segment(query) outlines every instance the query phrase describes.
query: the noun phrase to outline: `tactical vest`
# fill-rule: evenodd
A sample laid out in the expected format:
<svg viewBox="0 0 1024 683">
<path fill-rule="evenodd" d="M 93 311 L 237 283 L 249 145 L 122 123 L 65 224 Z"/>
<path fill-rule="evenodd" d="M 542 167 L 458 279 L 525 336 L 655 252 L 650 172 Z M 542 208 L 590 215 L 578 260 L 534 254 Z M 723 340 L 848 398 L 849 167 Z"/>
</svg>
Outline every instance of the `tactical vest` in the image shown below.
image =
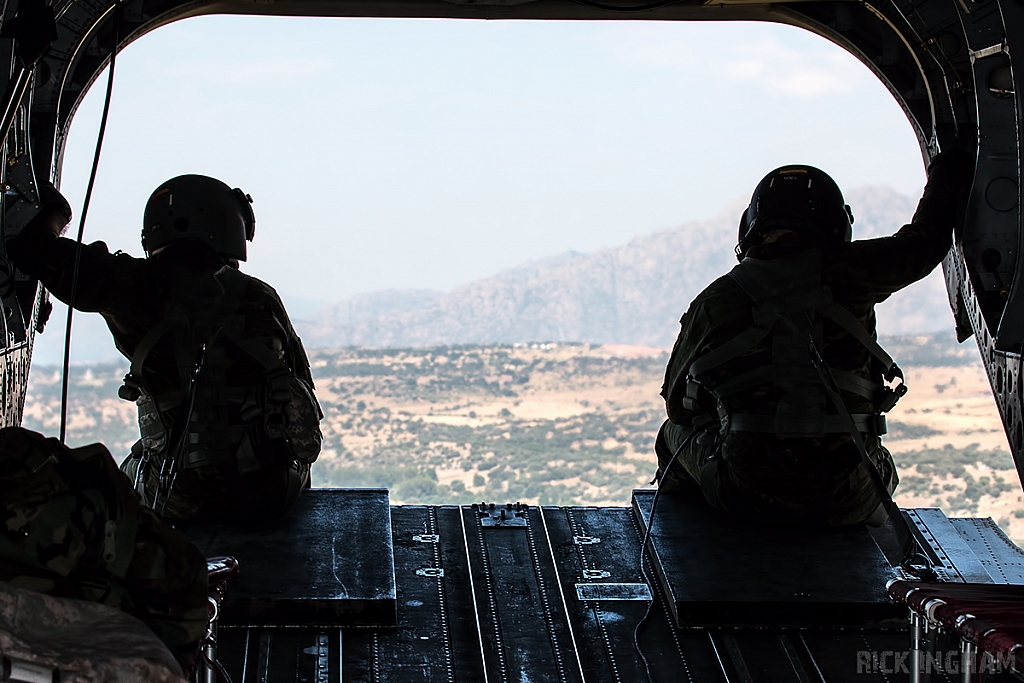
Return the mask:
<svg viewBox="0 0 1024 683">
<path fill-rule="evenodd" d="M 890 381 L 903 378 L 900 369 L 854 315 L 833 300 L 830 289 L 821 283 L 821 251 L 812 248 L 789 257 L 767 260 L 746 258 L 727 275 L 752 299 L 753 326 L 692 363 L 687 370 L 685 408 L 701 412 L 699 394 L 703 388 L 717 401 L 717 418 L 705 414 L 704 423 L 717 419 L 721 425 L 721 433 L 736 432 L 770 433 L 778 437 L 814 437 L 849 432 L 849 421 L 840 415 L 827 413 L 828 397 L 822 376 L 812 361 L 813 347 L 823 348 L 823 323 L 825 319 L 832 321 L 860 343 L 883 368 L 883 376 Z M 874 408 L 873 412 L 850 415 L 858 431 L 874 435 L 886 433 L 883 412 L 887 412 L 907 390 L 902 382 L 894 389 L 852 373 L 832 369 L 831 373 L 840 390 L 867 399 Z M 731 397 L 768 385 L 773 386 L 779 399 L 774 414 L 733 413 L 729 406 Z M 711 373 L 750 351 L 767 338 L 771 346 L 771 362 L 742 373 L 711 378 Z"/>
<path fill-rule="evenodd" d="M 227 265 L 212 274 L 212 282 L 199 282 L 183 274 L 169 284 L 170 300 L 161 321 L 147 332 L 132 355 L 131 368 L 119 393 L 120 397 L 137 402 L 143 451 L 162 460 L 173 456 L 181 469 L 236 470 L 245 473 L 260 469 L 260 444 L 266 439 L 286 441 L 295 460 L 312 464 L 319 453 L 322 439 L 318 424 L 323 414 L 309 386 L 293 374 L 279 354 L 263 339 L 245 336 L 245 317 L 239 309 L 251 278 Z M 170 336 L 178 373 L 177 388 L 155 393 L 146 386 L 144 370 L 147 359 L 159 342 Z M 236 346 L 261 369 L 260 375 L 241 385 L 228 385 L 228 345 Z"/>
</svg>

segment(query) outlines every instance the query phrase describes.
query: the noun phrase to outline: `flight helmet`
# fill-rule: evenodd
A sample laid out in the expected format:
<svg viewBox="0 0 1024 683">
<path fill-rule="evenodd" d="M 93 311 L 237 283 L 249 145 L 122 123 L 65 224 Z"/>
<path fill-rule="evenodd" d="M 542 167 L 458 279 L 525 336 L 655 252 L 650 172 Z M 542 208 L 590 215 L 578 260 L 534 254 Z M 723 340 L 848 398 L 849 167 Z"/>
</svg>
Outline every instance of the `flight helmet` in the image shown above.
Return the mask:
<svg viewBox="0 0 1024 683">
<path fill-rule="evenodd" d="M 233 189 L 218 179 L 201 175 L 182 175 L 164 182 L 153 193 L 145 206 L 142 245 L 148 257 L 166 245 L 184 240 L 196 240 L 208 245 L 216 252 L 224 256 L 241 261 L 246 261 L 246 242 L 254 239 L 255 221 L 251 197 L 238 188 Z"/>
<path fill-rule="evenodd" d="M 803 165 L 789 165 L 776 169 L 764 177 L 755 189 L 749 205 L 741 215 L 736 253 L 741 261 L 747 250 L 774 228 L 784 228 L 811 235 L 824 247 L 851 241 L 854 217 L 850 208 L 845 202 L 839 187 L 829 175 L 815 167 Z"/>
</svg>

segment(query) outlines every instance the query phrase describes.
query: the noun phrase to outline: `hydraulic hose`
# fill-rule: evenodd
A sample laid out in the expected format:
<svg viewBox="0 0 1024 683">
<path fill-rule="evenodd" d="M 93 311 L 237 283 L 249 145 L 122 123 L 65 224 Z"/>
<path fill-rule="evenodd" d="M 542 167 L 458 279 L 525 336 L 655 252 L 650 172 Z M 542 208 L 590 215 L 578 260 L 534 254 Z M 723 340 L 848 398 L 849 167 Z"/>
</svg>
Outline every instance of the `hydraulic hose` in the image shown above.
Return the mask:
<svg viewBox="0 0 1024 683">
<path fill-rule="evenodd" d="M 63 444 L 66 440 L 69 379 L 70 351 L 74 305 L 76 300 L 85 225 L 95 183 L 110 107 L 116 60 L 120 38 L 120 0 L 114 0 L 114 21 L 113 44 L 110 55 L 104 103 L 96 142 L 94 155 L 76 237 L 76 246 L 70 296 L 67 305 L 67 311 L 63 357 L 59 439 Z"/>
<path fill-rule="evenodd" d="M 648 621 L 652 613 L 654 605 L 658 600 L 656 592 L 658 589 L 645 567 L 646 554 L 651 541 L 651 537 L 657 505 L 661 492 L 661 481 L 655 492 L 650 515 L 641 545 L 640 554 L 640 567 L 641 573 L 652 594 L 652 598 L 642 619 L 637 624 L 633 633 L 633 641 L 635 650 L 643 662 L 648 683 L 654 683 L 649 662 L 640 645 L 640 635 L 641 631 Z M 662 481 L 675 464 L 683 450 L 698 436 L 708 432 L 704 429 L 696 429 L 688 435 L 674 452 L 661 473 Z"/>
</svg>

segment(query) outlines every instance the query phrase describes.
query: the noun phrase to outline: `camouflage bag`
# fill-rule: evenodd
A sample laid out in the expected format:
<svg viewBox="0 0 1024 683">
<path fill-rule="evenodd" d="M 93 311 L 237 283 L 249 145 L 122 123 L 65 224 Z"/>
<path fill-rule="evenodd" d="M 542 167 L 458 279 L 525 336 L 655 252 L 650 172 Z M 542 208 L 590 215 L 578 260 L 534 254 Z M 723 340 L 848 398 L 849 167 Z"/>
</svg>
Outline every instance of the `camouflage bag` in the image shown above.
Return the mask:
<svg viewBox="0 0 1024 683">
<path fill-rule="evenodd" d="M 181 661 L 190 661 L 207 626 L 207 570 L 205 558 L 195 546 L 156 513 L 140 504 L 130 484 L 101 443 L 72 450 L 51 438 L 20 428 L 0 428 L 0 579 L 15 586 L 55 596 L 84 599 L 119 609 L 143 621 Z"/>
</svg>

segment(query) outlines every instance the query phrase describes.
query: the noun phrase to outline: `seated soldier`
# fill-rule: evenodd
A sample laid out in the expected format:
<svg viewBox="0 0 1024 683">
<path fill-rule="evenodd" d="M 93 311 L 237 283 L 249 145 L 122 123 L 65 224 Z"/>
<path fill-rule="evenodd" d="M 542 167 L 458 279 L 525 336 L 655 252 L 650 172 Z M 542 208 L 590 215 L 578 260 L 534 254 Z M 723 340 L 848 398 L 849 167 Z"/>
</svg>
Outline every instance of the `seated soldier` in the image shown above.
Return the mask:
<svg viewBox="0 0 1024 683">
<path fill-rule="evenodd" d="M 155 512 L 140 505 L 128 481 L 120 471 L 107 450 L 99 444 L 71 450 L 56 440 L 19 428 L 0 428 L 0 579 L 18 588 L 55 596 L 97 602 L 127 613 L 144 622 L 163 642 L 186 671 L 191 667 L 208 624 L 207 562 L 198 549 Z"/>
<path fill-rule="evenodd" d="M 911 223 L 890 237 L 851 242 L 853 216 L 835 182 L 824 172 L 810 166 L 785 166 L 763 178 L 741 218 L 737 254 L 740 264 L 707 287 L 689 306 L 670 359 L 662 392 L 669 416 L 655 441 L 662 490 L 699 487 L 711 505 L 729 514 L 817 526 L 883 522 L 898 478 L 890 453 L 881 445 L 885 412 L 906 389 L 895 383 L 900 371 L 876 341 L 874 305 L 931 272 L 950 250 L 953 231 L 960 228 L 973 173 L 973 160 L 961 149 L 937 156 L 929 168 L 928 183 Z"/>
<path fill-rule="evenodd" d="M 142 240 L 146 260 L 120 253 L 110 254 L 102 241 L 82 246 L 75 286 L 76 242 L 59 237 L 70 220 L 70 208 L 54 189 L 43 193 L 46 206 L 9 245 L 9 255 L 21 271 L 38 279 L 59 299 L 80 310 L 99 312 L 105 319 L 119 349 L 132 363 L 119 395 L 138 404 L 141 438 L 122 467 L 147 503 L 174 520 L 259 519 L 283 514 L 309 484 L 309 468 L 321 449 L 320 410 L 315 398 L 307 357 L 276 292 L 268 284 L 239 272 L 238 263 L 246 259 L 246 242 L 254 239 L 255 221 L 249 196 L 207 176 L 185 175 L 166 181 L 151 195 L 145 210 Z"/>
</svg>

